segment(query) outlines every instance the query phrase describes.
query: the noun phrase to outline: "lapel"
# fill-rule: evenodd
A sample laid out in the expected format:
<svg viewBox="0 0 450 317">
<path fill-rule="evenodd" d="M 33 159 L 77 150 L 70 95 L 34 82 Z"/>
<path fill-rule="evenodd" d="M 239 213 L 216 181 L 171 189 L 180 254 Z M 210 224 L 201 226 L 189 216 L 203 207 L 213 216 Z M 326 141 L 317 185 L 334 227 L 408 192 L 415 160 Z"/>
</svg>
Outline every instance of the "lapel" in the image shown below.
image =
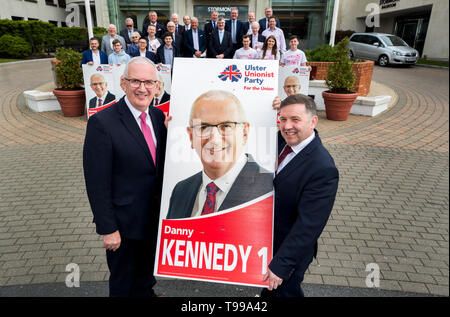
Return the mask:
<svg viewBox="0 0 450 317">
<path fill-rule="evenodd" d="M 151 166 L 155 167 L 146 141 L 141 130 L 131 112 L 128 108 L 124 99 L 124 96 L 119 102 L 118 109 L 120 114 L 120 118 L 123 124 L 130 133 L 133 138 L 134 138 L 141 148 L 147 157 Z M 156 135 L 156 130 L 154 127 L 155 133 Z M 153 124 L 153 119 L 152 122 Z"/>
<path fill-rule="evenodd" d="M 187 201 L 187 205 L 184 209 L 190 214 L 186 216 L 190 218 L 193 209 L 194 207 L 195 201 L 200 190 L 200 187 L 202 183 L 202 172 L 200 172 L 195 175 L 193 180 L 192 185 L 187 188 L 186 189 L 186 197 L 189 197 L 189 200 Z"/>
<path fill-rule="evenodd" d="M 310 143 L 299 153 L 284 167 L 280 173 L 276 174 L 274 180 L 274 184 L 278 185 L 282 180 L 287 178 L 296 171 L 298 171 L 301 167 L 301 165 L 316 148 L 322 144 L 319 136 L 317 130 L 314 129 L 315 137 L 311 143 Z M 282 150 L 282 146 L 279 150 L 280 151 Z"/>
</svg>

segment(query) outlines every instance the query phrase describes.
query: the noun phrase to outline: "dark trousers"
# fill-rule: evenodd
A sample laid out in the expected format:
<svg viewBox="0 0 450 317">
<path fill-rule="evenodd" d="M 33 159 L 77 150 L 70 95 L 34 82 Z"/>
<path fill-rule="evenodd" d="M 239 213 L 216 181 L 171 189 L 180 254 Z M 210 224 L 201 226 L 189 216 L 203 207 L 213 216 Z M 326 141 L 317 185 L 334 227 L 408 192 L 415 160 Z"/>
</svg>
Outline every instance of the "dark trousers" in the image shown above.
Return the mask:
<svg viewBox="0 0 450 317">
<path fill-rule="evenodd" d="M 290 297 L 304 297 L 304 293 L 301 287 L 301 284 L 304 278 L 304 274 L 312 261 L 312 257 L 311 259 L 305 259 L 298 268 L 294 270 L 289 279 L 283 281 L 281 285 L 277 287 L 277 289 L 270 291 L 266 288 L 262 290 L 261 295 L 262 298 L 267 298 Z"/>
<path fill-rule="evenodd" d="M 133 240 L 122 237 L 121 245 L 115 252 L 106 250 L 107 262 L 110 272 L 109 285 L 110 297 L 152 297 L 156 296 L 152 288 L 156 283 L 153 273 L 155 246 L 154 240 Z"/>
</svg>

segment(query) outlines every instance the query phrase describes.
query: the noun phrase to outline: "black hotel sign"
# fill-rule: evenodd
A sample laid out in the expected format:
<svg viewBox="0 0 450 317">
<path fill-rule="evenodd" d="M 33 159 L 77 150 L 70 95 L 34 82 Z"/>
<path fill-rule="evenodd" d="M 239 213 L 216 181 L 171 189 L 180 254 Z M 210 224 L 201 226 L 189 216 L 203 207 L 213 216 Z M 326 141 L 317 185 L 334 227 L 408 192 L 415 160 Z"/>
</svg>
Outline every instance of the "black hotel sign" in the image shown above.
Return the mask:
<svg viewBox="0 0 450 317">
<path fill-rule="evenodd" d="M 381 9 L 391 8 L 396 6 L 397 2 L 401 1 L 399 0 L 380 0 L 380 5 Z"/>
</svg>

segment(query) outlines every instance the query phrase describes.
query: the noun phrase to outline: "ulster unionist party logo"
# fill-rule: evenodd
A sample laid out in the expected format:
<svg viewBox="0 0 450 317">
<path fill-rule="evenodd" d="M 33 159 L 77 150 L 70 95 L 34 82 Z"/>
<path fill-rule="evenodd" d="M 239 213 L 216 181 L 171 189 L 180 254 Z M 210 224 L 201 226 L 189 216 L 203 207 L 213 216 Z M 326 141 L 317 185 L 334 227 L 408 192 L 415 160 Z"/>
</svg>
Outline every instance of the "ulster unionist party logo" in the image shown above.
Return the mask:
<svg viewBox="0 0 450 317">
<path fill-rule="evenodd" d="M 222 81 L 226 81 L 228 79 L 232 81 L 230 82 L 237 82 L 242 78 L 242 74 L 236 65 L 230 65 L 224 69 L 224 71 L 219 74 L 218 78 L 222 80 Z"/>
</svg>

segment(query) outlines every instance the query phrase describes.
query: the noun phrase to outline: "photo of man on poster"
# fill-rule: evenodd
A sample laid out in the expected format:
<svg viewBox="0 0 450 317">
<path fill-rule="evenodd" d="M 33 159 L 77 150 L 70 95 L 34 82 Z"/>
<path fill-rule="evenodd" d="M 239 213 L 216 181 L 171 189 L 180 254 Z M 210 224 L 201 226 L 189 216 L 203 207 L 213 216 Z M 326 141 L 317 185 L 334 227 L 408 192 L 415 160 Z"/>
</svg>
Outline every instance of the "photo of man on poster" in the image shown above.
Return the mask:
<svg viewBox="0 0 450 317">
<path fill-rule="evenodd" d="M 103 75 L 98 73 L 91 75 L 90 80 L 90 87 L 94 92 L 96 96 L 89 100 L 89 109 L 102 107 L 111 103 L 111 102 L 115 102 L 116 98 L 115 95 L 109 92 L 107 88 L 108 84 Z"/>
<path fill-rule="evenodd" d="M 244 149 L 249 135 L 250 127 L 241 103 L 235 95 L 229 92 L 220 90 L 211 90 L 199 96 L 194 102 L 191 109 L 187 130 L 192 148 L 199 157 L 203 166 L 203 170 L 179 182 L 172 191 L 167 219 L 176 219 L 202 216 L 243 204 L 266 194 L 273 190 L 272 186 L 273 174 L 258 165 L 250 154 L 244 153 Z"/>
</svg>

